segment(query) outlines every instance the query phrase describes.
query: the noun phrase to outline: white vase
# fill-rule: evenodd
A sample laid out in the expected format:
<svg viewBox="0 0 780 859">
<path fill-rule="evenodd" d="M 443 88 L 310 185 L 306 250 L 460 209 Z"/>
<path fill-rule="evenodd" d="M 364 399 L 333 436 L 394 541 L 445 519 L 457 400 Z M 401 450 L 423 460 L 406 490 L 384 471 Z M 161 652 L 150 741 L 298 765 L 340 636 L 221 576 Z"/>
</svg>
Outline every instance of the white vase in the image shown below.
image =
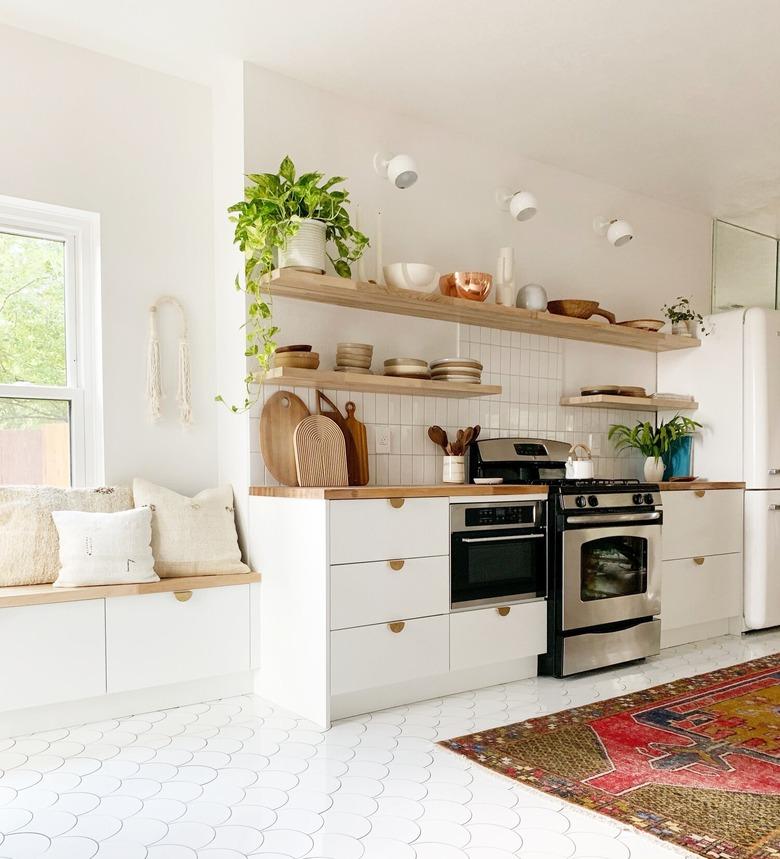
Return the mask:
<svg viewBox="0 0 780 859">
<path fill-rule="evenodd" d="M 665 464 L 661 458 L 647 457 L 644 463 L 643 473 L 645 481 L 649 483 L 658 483 L 662 480 L 665 469 Z"/>
<path fill-rule="evenodd" d="M 325 273 L 326 255 L 326 225 L 323 221 L 312 219 L 300 219 L 298 232 L 288 239 L 286 247 L 278 250 L 278 268 L 291 268 L 301 271 L 320 273 Z"/>
<path fill-rule="evenodd" d="M 672 333 L 676 335 L 690 337 L 694 336 L 694 333 L 690 330 L 689 321 L 680 321 L 672 324 Z"/>
</svg>

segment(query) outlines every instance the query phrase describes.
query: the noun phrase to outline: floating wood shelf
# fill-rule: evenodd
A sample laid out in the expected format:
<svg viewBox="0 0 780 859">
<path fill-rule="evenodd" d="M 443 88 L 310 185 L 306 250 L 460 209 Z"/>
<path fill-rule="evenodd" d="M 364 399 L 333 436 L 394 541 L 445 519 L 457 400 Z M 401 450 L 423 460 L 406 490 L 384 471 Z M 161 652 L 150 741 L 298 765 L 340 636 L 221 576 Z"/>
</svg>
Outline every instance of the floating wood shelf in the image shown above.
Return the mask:
<svg viewBox="0 0 780 859">
<path fill-rule="evenodd" d="M 523 332 L 552 337 L 626 347 L 655 352 L 694 348 L 700 346 L 699 339 L 677 335 L 654 333 L 592 320 L 585 320 L 487 303 L 481 303 L 442 295 L 438 292 L 427 293 L 356 281 L 336 276 L 320 275 L 284 269 L 273 272 L 271 290 L 274 295 L 334 305 L 395 314 L 455 322 L 497 329 Z"/>
<path fill-rule="evenodd" d="M 293 387 L 344 390 L 350 391 L 458 398 L 485 396 L 501 394 L 502 390 L 501 386 L 464 383 L 456 383 L 403 378 L 378 375 L 283 367 L 270 370 L 262 380 L 263 384 L 280 387 Z"/>
<path fill-rule="evenodd" d="M 608 409 L 623 409 L 635 411 L 648 411 L 653 412 L 666 410 L 683 411 L 690 411 L 698 409 L 699 405 L 696 401 L 682 401 L 671 399 L 609 395 L 598 395 L 563 397 L 560 401 L 560 406 L 586 407 Z"/>
</svg>

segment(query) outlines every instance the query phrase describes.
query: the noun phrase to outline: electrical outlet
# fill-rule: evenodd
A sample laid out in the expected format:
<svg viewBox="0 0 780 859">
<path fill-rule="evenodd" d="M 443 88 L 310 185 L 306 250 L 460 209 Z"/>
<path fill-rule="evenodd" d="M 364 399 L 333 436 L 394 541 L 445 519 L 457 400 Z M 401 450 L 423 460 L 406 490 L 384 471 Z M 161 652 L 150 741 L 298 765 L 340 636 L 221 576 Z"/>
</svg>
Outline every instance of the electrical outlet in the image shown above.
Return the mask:
<svg viewBox="0 0 780 859">
<path fill-rule="evenodd" d="M 391 446 L 390 437 L 390 428 L 386 425 L 380 425 L 375 427 L 376 447 L 376 453 L 390 453 Z"/>
</svg>

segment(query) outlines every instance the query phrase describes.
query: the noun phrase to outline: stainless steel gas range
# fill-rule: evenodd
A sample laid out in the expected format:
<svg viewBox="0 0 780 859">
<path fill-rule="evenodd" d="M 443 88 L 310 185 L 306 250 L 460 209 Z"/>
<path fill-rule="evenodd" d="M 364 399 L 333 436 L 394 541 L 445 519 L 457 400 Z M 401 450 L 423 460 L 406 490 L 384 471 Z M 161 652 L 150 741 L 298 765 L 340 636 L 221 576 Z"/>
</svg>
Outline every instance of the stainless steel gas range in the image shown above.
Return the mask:
<svg viewBox="0 0 780 859">
<path fill-rule="evenodd" d="M 546 515 L 548 627 L 548 651 L 540 660 L 540 672 L 560 677 L 643 658 L 660 652 L 660 629 L 661 531 L 663 516 L 659 486 L 627 480 L 602 480 L 572 481 L 564 478 L 568 444 L 544 439 L 513 438 L 507 439 L 480 439 L 469 451 L 468 473 L 471 480 L 477 477 L 503 477 L 505 483 L 543 483 L 549 487 Z"/>
</svg>

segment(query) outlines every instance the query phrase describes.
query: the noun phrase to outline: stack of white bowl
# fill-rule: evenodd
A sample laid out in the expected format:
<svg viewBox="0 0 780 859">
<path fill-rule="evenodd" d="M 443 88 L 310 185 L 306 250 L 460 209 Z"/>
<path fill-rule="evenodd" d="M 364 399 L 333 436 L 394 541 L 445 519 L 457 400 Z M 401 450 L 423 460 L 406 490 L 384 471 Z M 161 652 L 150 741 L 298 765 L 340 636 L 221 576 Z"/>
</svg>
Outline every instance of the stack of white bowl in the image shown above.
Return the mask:
<svg viewBox="0 0 780 859">
<path fill-rule="evenodd" d="M 430 362 L 431 378 L 436 381 L 480 384 L 483 365 L 475 359 L 463 358 L 444 358 Z"/>
<path fill-rule="evenodd" d="M 337 357 L 335 371 L 365 374 L 369 374 L 373 356 L 373 346 L 369 344 L 351 343 L 339 343 L 337 346 Z"/>
</svg>

